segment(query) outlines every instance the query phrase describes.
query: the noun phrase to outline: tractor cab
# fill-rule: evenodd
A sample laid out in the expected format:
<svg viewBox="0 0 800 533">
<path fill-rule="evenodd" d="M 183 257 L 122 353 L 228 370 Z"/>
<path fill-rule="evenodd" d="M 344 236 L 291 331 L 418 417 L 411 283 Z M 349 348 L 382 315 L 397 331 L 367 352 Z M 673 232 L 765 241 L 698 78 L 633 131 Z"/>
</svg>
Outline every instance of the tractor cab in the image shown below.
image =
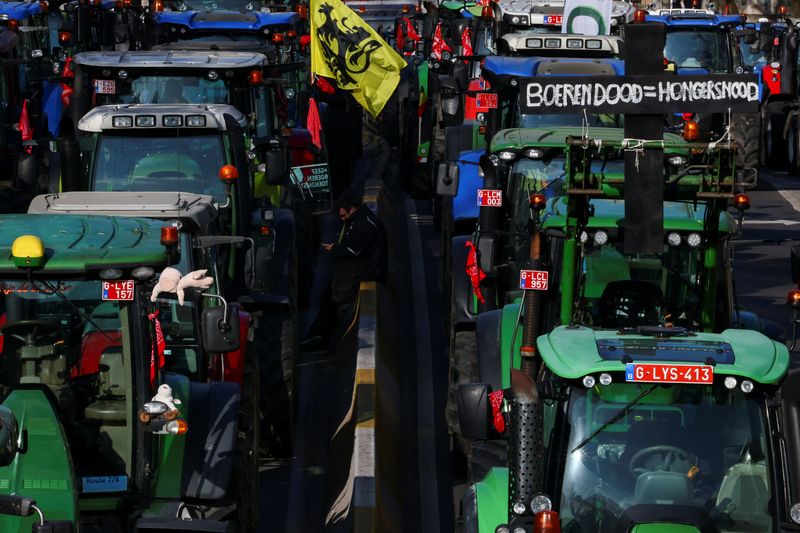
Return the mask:
<svg viewBox="0 0 800 533">
<path fill-rule="evenodd" d="M 504 0 L 497 3 L 502 14 L 502 19 L 506 32 L 558 34 L 562 33 L 564 5 L 564 1 L 546 2 L 532 2 L 516 0 Z M 618 33 L 623 25 L 632 21 L 635 10 L 631 2 L 619 0 L 612 1 L 611 33 Z"/>
</svg>

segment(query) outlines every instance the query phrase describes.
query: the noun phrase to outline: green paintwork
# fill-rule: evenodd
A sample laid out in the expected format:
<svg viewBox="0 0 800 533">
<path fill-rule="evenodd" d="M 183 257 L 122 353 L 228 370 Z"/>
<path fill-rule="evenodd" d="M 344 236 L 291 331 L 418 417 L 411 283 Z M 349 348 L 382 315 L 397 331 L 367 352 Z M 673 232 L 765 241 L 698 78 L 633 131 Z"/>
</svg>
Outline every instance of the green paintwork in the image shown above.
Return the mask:
<svg viewBox="0 0 800 533">
<path fill-rule="evenodd" d="M 651 523 L 649 524 L 639 524 L 633 527 L 630 533 L 700 533 L 698 529 L 692 526 L 683 524 L 661 523 Z"/>
<path fill-rule="evenodd" d="M 503 150 L 521 150 L 532 147 L 545 148 L 565 148 L 564 140 L 568 137 L 582 137 L 584 133 L 580 127 L 569 127 L 562 126 L 550 128 L 512 128 L 499 131 L 492 139 L 490 146 L 490 153 L 496 153 Z M 612 142 L 621 142 L 625 137 L 623 128 L 610 128 L 592 127 L 590 131 L 591 138 Z M 683 138 L 674 134 L 664 133 L 664 141 L 670 143 L 684 143 Z M 686 150 L 670 149 L 665 152 L 684 153 Z"/>
<path fill-rule="evenodd" d="M 558 326 L 551 333 L 538 337 L 537 344 L 539 353 L 547 367 L 557 375 L 567 379 L 581 378 L 587 374 L 594 374 L 604 372 L 624 372 L 625 364 L 619 361 L 604 360 L 598 352 L 596 341 L 600 339 L 621 339 L 629 340 L 654 338 L 636 335 L 620 335 L 617 331 L 607 330 L 595 330 L 581 326 L 577 327 Z M 696 333 L 691 336 L 673 337 L 668 339 L 671 343 L 682 342 L 693 343 L 699 341 L 729 343 L 736 357 L 733 364 L 717 363 L 714 369 L 715 374 L 740 376 L 765 384 L 774 384 L 783 378 L 786 373 L 789 361 L 789 352 L 785 345 L 773 341 L 761 333 L 748 330 L 728 329 L 720 333 Z M 647 362 L 645 359 L 634 362 Z"/>
<path fill-rule="evenodd" d="M 479 533 L 493 533 L 498 524 L 507 522 L 508 518 L 508 468 L 493 467 L 489 472 L 480 482 L 476 483 L 476 495 L 478 503 L 478 513 Z"/>
<path fill-rule="evenodd" d="M 520 350 L 522 337 L 522 327 L 518 320 L 518 316 L 520 309 L 520 301 L 502 307 L 501 316 L 500 359 L 501 363 L 501 380 L 502 388 L 510 388 L 510 376 L 511 368 L 521 368 Z"/>
<path fill-rule="evenodd" d="M 701 203 L 693 204 L 686 202 L 664 202 L 664 229 L 685 232 L 705 232 L 704 221 L 706 206 Z M 591 202 L 595 209 L 594 214 L 588 221 L 587 228 L 612 228 L 620 226 L 624 220 L 624 200 L 594 199 Z M 559 197 L 550 202 L 542 224 L 543 229 L 564 228 L 567 220 L 567 197 Z M 719 228 L 722 233 L 732 233 L 737 225 L 733 217 L 724 210 L 719 217 Z"/>
<path fill-rule="evenodd" d="M 182 466 L 186 439 L 186 435 L 156 435 L 157 461 L 153 494 L 157 498 L 180 498 L 181 494 Z M 179 408 L 182 417 L 188 421 L 189 389 L 189 380 L 186 376 L 175 374 L 168 374 L 164 381 L 172 387 L 173 397 L 181 401 Z"/>
<path fill-rule="evenodd" d="M 35 500 L 50 520 L 69 520 L 75 523 L 77 516 L 76 490 L 70 453 L 66 437 L 55 408 L 50 402 L 42 389 L 19 389 L 11 392 L 2 404 L 12 410 L 18 421 L 19 432 L 27 431 L 27 450 L 24 455 L 18 454 L 9 466 L 0 468 L 0 494 L 18 494 Z M 0 530 L 4 533 L 31 533 L 34 516 L 23 518 L 0 515 Z"/>
<path fill-rule="evenodd" d="M 165 250 L 157 237 L 164 222 L 140 218 L 121 218 L 102 216 L 64 215 L 48 215 L 0 215 L 0 272 L 21 272 L 10 259 L 11 245 L 16 237 L 27 234 L 37 235 L 43 241 L 47 258 L 43 271 L 47 273 L 76 273 L 85 274 L 87 270 L 116 267 L 161 266 L 166 263 Z"/>
</svg>

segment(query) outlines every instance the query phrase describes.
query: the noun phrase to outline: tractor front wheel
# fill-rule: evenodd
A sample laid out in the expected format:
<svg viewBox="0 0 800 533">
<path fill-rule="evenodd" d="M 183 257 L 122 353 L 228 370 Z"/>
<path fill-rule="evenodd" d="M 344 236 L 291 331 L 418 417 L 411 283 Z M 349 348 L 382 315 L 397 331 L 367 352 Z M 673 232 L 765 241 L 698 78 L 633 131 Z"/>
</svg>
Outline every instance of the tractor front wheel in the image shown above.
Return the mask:
<svg viewBox="0 0 800 533">
<path fill-rule="evenodd" d="M 760 161 L 761 137 L 761 113 L 739 113 L 732 115 L 731 124 L 731 133 L 734 139 L 738 144 L 738 148 L 736 163 L 738 168 L 758 168 Z"/>
</svg>

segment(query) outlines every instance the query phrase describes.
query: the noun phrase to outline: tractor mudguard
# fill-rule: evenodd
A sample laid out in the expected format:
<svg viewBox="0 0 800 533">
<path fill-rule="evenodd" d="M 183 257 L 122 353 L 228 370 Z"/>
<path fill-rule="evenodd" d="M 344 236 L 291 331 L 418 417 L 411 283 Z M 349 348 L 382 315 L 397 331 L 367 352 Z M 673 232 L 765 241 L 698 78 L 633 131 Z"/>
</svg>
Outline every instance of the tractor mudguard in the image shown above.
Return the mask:
<svg viewBox="0 0 800 533">
<path fill-rule="evenodd" d="M 46 386 L 30 386 L 24 388 L 12 389 L 1 404 L 12 411 L 17 420 L 19 435 L 27 434 L 25 453 L 17 453 L 9 465 L 0 469 L 0 479 L 6 480 L 7 484 L 0 492 L 4 494 L 15 494 L 36 500 L 40 508 L 44 509 L 48 520 L 68 520 L 75 523 L 78 517 L 77 502 L 77 489 L 74 482 L 71 454 L 66 436 L 58 415 L 58 403 L 53 394 Z M 37 515 L 23 517 L 0 515 L 0 531 L 7 533 L 30 533 Z"/>
<path fill-rule="evenodd" d="M 477 381 L 491 386 L 492 390 L 498 390 L 502 388 L 502 371 L 500 358 L 502 354 L 500 348 L 502 317 L 502 309 L 497 309 L 479 314 L 476 320 L 476 341 L 479 376 Z"/>
<path fill-rule="evenodd" d="M 484 154 L 483 150 L 472 150 L 459 153 L 457 164 L 459 168 L 459 187 L 456 195 L 453 199 L 452 216 L 454 223 L 469 219 L 478 219 L 479 209 L 477 205 L 477 191 L 483 186 L 483 180 L 478 175 L 478 163 L 480 156 Z"/>
<path fill-rule="evenodd" d="M 295 267 L 293 259 L 295 248 L 295 219 L 294 212 L 288 209 L 276 209 L 275 218 L 272 226 L 275 232 L 276 243 L 273 257 L 274 265 L 273 270 L 272 293 L 290 298 L 294 295 L 291 283 L 292 276 L 291 269 Z"/>
<path fill-rule="evenodd" d="M 473 290 L 470 278 L 466 272 L 466 263 L 469 250 L 464 244 L 472 238 L 468 236 L 456 236 L 451 241 L 451 251 L 452 257 L 450 277 L 452 300 L 452 327 L 456 330 L 471 329 L 475 321 Z"/>
<path fill-rule="evenodd" d="M 233 475 L 240 394 L 240 389 L 237 384 L 226 382 L 197 383 L 193 381 L 190 385 L 189 406 L 187 420 L 189 431 L 185 434 L 186 441 L 184 450 L 181 489 L 181 497 L 207 500 L 218 500 L 225 497 L 232 483 Z"/>
</svg>

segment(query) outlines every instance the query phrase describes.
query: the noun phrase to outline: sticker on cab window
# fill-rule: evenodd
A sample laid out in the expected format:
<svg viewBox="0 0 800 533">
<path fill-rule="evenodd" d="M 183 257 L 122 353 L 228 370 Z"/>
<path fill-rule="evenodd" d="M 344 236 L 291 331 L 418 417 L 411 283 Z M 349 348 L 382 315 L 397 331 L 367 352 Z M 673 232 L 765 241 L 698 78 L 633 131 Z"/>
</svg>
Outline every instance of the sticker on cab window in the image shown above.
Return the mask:
<svg viewBox="0 0 800 533">
<path fill-rule="evenodd" d="M 128 480 L 126 476 L 91 476 L 87 477 L 82 477 L 82 492 L 87 493 L 112 492 L 118 492 L 127 491 L 128 485 Z"/>
</svg>

